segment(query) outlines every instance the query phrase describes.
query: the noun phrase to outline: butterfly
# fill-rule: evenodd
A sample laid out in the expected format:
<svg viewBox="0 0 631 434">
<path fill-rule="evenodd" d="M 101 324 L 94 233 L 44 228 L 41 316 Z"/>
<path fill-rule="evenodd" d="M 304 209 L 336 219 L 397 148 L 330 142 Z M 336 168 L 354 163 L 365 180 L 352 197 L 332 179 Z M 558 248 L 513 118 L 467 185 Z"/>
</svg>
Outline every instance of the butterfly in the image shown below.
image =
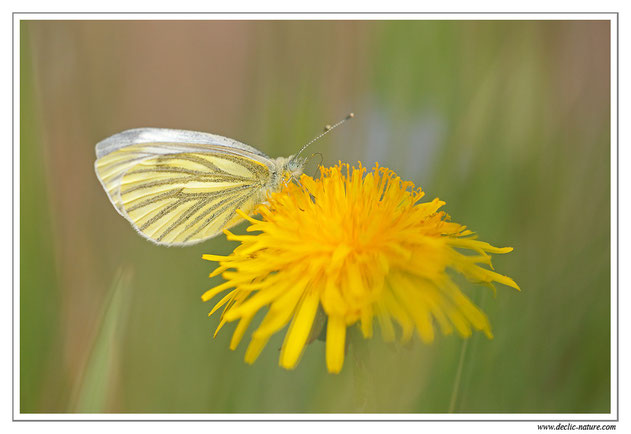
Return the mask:
<svg viewBox="0 0 631 434">
<path fill-rule="evenodd" d="M 295 156 L 272 158 L 252 147 L 232 139 L 209 133 L 161 128 L 141 128 L 124 131 L 103 140 L 96 145 L 95 172 L 115 209 L 126 218 L 140 235 L 156 244 L 171 246 L 183 246 L 192 245 L 216 236 L 241 221 L 237 208 L 250 215 L 264 201 L 269 193 L 279 191 L 284 183 L 299 179 L 306 159 L 300 157 L 301 152 L 309 145 L 348 119 L 353 117 L 352 113 L 308 143 Z"/>
</svg>

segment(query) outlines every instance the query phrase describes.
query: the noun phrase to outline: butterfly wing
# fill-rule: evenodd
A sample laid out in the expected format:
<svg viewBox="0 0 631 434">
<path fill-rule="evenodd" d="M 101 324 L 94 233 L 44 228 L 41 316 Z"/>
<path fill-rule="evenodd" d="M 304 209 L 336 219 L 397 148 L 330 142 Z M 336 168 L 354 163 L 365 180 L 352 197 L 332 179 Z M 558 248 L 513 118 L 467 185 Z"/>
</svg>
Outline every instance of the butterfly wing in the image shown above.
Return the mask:
<svg viewBox="0 0 631 434">
<path fill-rule="evenodd" d="M 259 151 L 246 145 L 227 138 L 210 134 L 178 130 L 150 129 L 136 129 L 117 134 L 97 144 L 96 173 L 111 201 L 120 214 L 124 216 L 141 235 L 158 244 L 169 245 L 190 245 L 212 237 L 239 221 L 234 211 L 239 208 L 249 213 L 263 198 L 265 189 L 269 186 L 274 162 Z"/>
</svg>

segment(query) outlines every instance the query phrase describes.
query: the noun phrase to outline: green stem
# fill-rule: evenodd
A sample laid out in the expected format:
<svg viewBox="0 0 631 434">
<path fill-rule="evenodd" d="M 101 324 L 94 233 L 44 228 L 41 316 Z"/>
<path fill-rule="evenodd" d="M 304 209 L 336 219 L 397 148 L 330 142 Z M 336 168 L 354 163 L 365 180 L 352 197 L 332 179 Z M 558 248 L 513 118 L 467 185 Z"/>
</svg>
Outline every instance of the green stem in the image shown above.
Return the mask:
<svg viewBox="0 0 631 434">
<path fill-rule="evenodd" d="M 348 350 L 352 353 L 353 363 L 353 384 L 354 400 L 353 412 L 366 412 L 368 404 L 368 399 L 370 394 L 369 389 L 371 386 L 371 380 L 369 376 L 366 364 L 367 353 L 364 345 L 363 338 L 358 332 L 356 328 L 349 328 L 348 345 Z"/>
<path fill-rule="evenodd" d="M 465 356 L 469 340 L 472 338 L 470 337 L 463 340 L 464 341 L 461 350 L 460 357 L 453 389 L 448 412 L 453 414 L 455 411 L 457 401 L 460 388 L 461 379 Z"/>
</svg>

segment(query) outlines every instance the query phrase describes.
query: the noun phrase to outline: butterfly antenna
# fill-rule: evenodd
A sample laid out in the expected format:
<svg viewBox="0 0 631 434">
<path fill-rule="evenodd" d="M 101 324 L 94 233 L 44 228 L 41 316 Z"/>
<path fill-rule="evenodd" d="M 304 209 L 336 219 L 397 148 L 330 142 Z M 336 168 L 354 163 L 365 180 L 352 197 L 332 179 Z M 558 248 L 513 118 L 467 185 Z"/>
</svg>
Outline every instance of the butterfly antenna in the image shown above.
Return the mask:
<svg viewBox="0 0 631 434">
<path fill-rule="evenodd" d="M 354 113 L 349 113 L 346 117 L 333 125 L 326 125 L 323 132 L 303 146 L 300 150 L 292 159 L 293 160 L 297 158 L 307 147 L 327 134 L 337 127 L 339 126 L 348 120 L 354 118 Z"/>
</svg>

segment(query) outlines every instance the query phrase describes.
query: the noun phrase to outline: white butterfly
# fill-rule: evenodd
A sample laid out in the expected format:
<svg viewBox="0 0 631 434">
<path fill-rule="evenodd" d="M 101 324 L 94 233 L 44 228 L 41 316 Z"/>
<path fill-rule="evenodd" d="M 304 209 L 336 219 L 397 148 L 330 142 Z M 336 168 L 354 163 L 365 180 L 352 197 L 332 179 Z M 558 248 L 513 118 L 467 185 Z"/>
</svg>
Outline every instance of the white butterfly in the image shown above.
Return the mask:
<svg viewBox="0 0 631 434">
<path fill-rule="evenodd" d="M 144 237 L 157 244 L 182 246 L 195 244 L 220 234 L 222 230 L 238 223 L 241 219 L 236 212 L 237 208 L 250 215 L 269 193 L 280 190 L 282 184 L 300 176 L 305 160 L 298 156 L 307 146 L 352 116 L 351 114 L 305 145 L 296 156 L 272 159 L 253 147 L 228 138 L 212 134 L 181 130 L 150 128 L 131 129 L 114 135 L 96 144 L 96 174 L 114 207 Z"/>
</svg>

